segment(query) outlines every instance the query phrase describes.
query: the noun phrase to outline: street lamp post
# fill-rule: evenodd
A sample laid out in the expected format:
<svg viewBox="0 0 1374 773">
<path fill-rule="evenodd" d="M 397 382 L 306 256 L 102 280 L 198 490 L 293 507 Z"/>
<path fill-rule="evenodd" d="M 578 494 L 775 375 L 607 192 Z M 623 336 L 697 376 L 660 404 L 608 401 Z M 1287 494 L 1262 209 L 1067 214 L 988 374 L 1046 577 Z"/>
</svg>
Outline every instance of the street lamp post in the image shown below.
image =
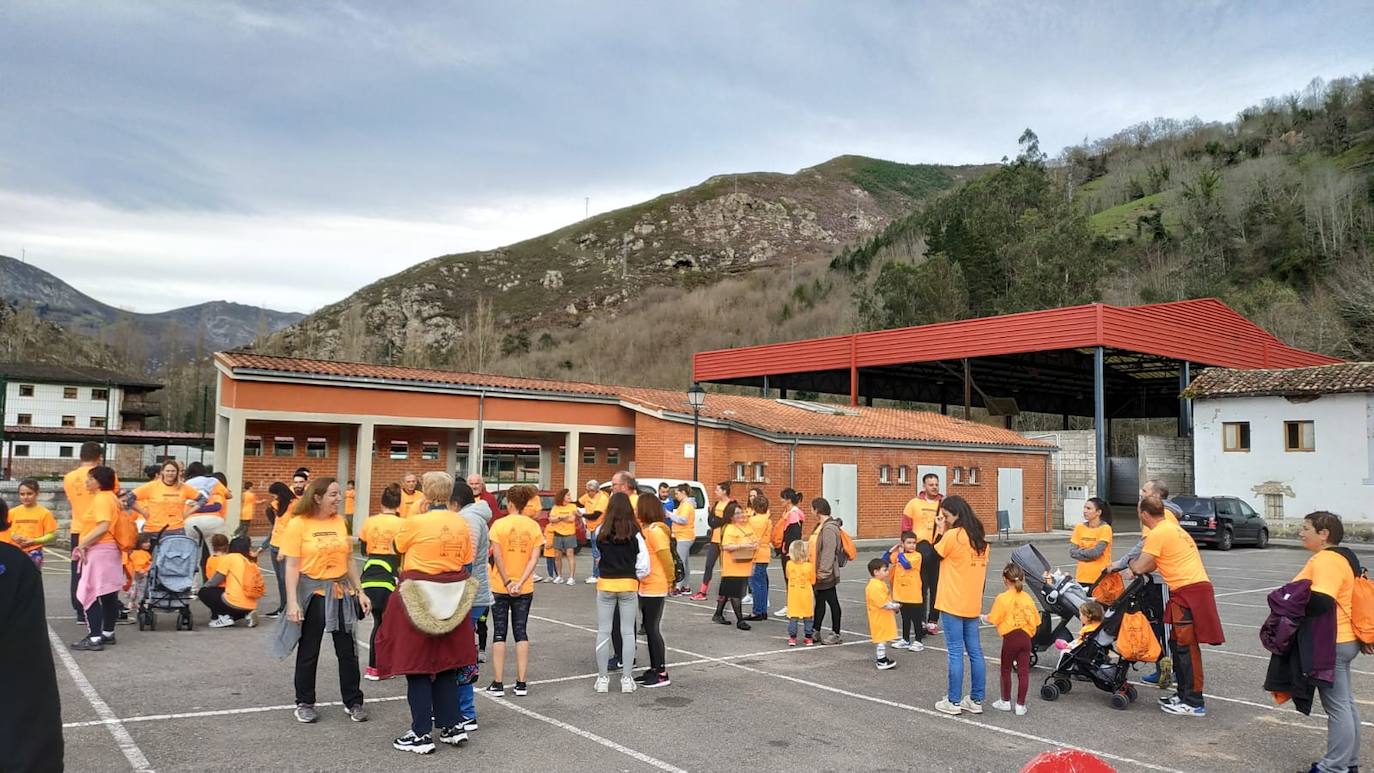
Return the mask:
<svg viewBox="0 0 1374 773">
<path fill-rule="evenodd" d="M 706 393 L 700 383 L 694 382 L 687 392 L 689 403 L 693 410 L 693 481 L 699 481 L 699 458 L 700 454 L 699 443 L 699 412 L 704 403 Z"/>
</svg>

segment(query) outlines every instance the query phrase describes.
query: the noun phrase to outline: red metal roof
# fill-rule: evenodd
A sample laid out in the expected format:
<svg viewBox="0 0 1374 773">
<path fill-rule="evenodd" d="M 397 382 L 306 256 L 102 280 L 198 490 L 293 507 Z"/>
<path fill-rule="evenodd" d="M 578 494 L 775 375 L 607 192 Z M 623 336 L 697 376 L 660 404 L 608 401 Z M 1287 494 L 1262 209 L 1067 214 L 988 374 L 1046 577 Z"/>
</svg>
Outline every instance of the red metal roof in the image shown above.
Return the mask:
<svg viewBox="0 0 1374 773">
<path fill-rule="evenodd" d="M 1212 298 L 1130 307 L 1094 304 L 920 326 L 697 353 L 694 358 L 694 378 L 700 382 L 741 378 L 1014 354 L 1100 346 L 1187 361 L 1201 365 L 1237 368 L 1294 367 L 1341 363 L 1340 359 L 1290 347 L 1217 300 Z"/>
</svg>

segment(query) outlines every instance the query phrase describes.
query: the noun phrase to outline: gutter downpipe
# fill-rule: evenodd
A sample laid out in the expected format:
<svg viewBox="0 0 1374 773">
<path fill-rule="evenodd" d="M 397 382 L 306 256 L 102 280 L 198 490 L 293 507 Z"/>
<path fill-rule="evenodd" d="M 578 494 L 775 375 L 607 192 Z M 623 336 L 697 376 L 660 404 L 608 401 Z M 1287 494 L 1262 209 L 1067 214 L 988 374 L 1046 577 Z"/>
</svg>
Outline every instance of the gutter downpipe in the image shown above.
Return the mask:
<svg viewBox="0 0 1374 773">
<path fill-rule="evenodd" d="M 794 435 L 792 444 L 790 449 L 789 468 L 789 486 L 795 490 L 796 483 L 795 478 L 795 470 L 796 454 L 798 442 L 798 438 Z"/>
<path fill-rule="evenodd" d="M 474 438 L 470 438 L 469 449 L 470 454 L 468 475 L 482 473 L 482 463 L 484 455 L 484 410 L 485 390 L 479 390 L 479 406 L 477 422 Z"/>
</svg>

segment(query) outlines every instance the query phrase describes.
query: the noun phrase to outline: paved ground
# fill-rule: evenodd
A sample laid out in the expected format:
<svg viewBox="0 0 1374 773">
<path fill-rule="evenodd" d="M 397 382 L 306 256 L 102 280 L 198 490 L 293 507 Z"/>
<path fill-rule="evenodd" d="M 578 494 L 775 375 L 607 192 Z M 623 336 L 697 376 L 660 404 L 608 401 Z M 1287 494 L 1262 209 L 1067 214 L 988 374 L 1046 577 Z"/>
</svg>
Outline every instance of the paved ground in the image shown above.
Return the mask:
<svg viewBox="0 0 1374 773">
<path fill-rule="evenodd" d="M 1261 687 L 1267 655 L 1256 640 L 1267 590 L 1290 579 L 1307 557 L 1302 550 L 1203 552 L 1219 596 L 1229 643 L 1205 650 L 1209 717 L 1199 720 L 1164 715 L 1155 707 L 1156 689 L 1142 687 L 1142 700 L 1124 712 L 1108 709 L 1107 696 L 1084 683 L 1052 705 L 1037 697 L 1044 670 L 1034 671 L 1029 715 L 1021 718 L 997 712 L 953 718 L 932 711 L 945 685 L 945 653 L 937 636 L 924 653 L 896 652 L 897 670 L 874 670 L 862 602 L 862 560 L 846 569 L 843 589 L 845 646 L 788 649 L 783 622 L 768 622 L 747 633 L 709 623 L 709 606 L 672 599 L 664 619 L 673 686 L 626 695 L 592 693 L 594 608 L 592 587 L 538 585 L 530 629 L 534 647 L 529 697 L 479 700 L 480 728 L 465 749 L 442 748 L 430 758 L 404 755 L 388 745 L 408 724 L 402 680 L 363 684 L 374 719 L 366 724 L 351 724 L 337 703 L 323 705 L 320 724 L 303 726 L 292 720 L 291 666 L 266 654 L 271 628 L 211 630 L 198 603 L 194 632 L 138 632 L 135 626 L 119 627 L 120 644 L 101 653 L 71 653 L 57 646 L 69 771 L 153 769 L 165 771 L 382 769 L 400 763 L 423 771 L 477 765 L 488 770 L 713 770 L 740 769 L 1013 771 L 1039 752 L 1067 745 L 1095 751 L 1122 771 L 1304 771 L 1324 747 L 1324 718 L 1273 707 Z M 56 645 L 77 638 L 80 629 L 66 612 L 66 563 L 53 559 L 45 570 L 51 634 Z M 1374 719 L 1374 658 L 1356 660 L 1355 688 L 1368 719 Z M 326 646 L 320 668 L 320 698 L 338 700 L 332 655 Z M 991 629 L 982 632 L 989 663 L 989 696 L 997 691 L 998 638 Z M 1008 549 L 997 546 L 989 567 L 999 573 Z M 780 606 L 781 578 L 773 569 L 774 607 Z M 1067 560 L 1066 550 L 1041 546 L 1053 560 Z M 1001 587 L 989 578 L 989 599 Z"/>
</svg>

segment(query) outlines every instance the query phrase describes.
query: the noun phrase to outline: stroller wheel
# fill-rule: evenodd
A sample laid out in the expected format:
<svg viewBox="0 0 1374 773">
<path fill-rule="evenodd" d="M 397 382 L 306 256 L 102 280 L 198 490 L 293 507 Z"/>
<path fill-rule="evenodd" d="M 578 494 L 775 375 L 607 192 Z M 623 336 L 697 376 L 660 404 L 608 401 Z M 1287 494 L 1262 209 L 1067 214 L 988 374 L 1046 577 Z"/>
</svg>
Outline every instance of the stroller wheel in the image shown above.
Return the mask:
<svg viewBox="0 0 1374 773">
<path fill-rule="evenodd" d="M 154 612 L 150 610 L 146 611 L 147 624 L 148 630 L 152 631 L 156 630 L 156 616 Z"/>
<path fill-rule="evenodd" d="M 1038 651 L 1032 649 L 1029 660 L 1029 665 L 1032 669 L 1036 667 L 1038 663 Z"/>
<path fill-rule="evenodd" d="M 182 630 L 191 631 L 193 628 L 193 622 L 189 608 L 182 608 L 178 614 L 178 630 Z"/>
<path fill-rule="evenodd" d="M 1110 698 L 1110 704 L 1113 709 L 1120 710 L 1125 710 L 1130 705 L 1131 701 L 1130 697 L 1125 692 L 1118 692 L 1112 694 Z"/>
<path fill-rule="evenodd" d="M 1060 677 L 1055 679 L 1056 686 L 1059 692 L 1063 694 L 1067 694 L 1071 692 L 1073 686 L 1072 681 L 1066 678 Z"/>
<path fill-rule="evenodd" d="M 1057 700 L 1060 695 L 1060 689 L 1052 682 L 1047 682 L 1041 687 L 1040 694 L 1043 700 L 1052 702 Z"/>
<path fill-rule="evenodd" d="M 140 609 L 136 613 L 136 617 L 139 631 L 144 631 L 148 628 L 147 614 L 144 610 Z"/>
<path fill-rule="evenodd" d="M 1135 702 L 1138 698 L 1138 689 L 1133 685 L 1127 684 L 1125 687 L 1125 691 L 1130 701 Z"/>
</svg>

